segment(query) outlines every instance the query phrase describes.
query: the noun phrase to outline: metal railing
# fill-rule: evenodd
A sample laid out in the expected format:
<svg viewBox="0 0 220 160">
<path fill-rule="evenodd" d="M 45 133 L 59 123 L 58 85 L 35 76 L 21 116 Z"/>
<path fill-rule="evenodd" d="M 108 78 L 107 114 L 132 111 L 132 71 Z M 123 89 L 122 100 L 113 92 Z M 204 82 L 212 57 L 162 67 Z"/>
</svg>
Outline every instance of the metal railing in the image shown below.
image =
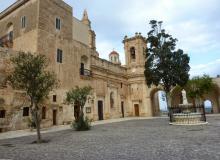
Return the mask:
<svg viewBox="0 0 220 160">
<path fill-rule="evenodd" d="M 169 107 L 169 112 L 170 122 L 175 122 L 177 116 L 181 116 L 190 118 L 194 116 L 198 116 L 200 117 L 200 121 L 205 122 L 206 122 L 206 114 L 204 105 L 188 106 L 181 106 L 177 105 L 179 106 L 174 106 L 170 108 Z"/>
<path fill-rule="evenodd" d="M 92 71 L 91 71 L 87 69 L 80 68 L 80 75 L 83 76 L 91 77 L 92 75 Z"/>
</svg>

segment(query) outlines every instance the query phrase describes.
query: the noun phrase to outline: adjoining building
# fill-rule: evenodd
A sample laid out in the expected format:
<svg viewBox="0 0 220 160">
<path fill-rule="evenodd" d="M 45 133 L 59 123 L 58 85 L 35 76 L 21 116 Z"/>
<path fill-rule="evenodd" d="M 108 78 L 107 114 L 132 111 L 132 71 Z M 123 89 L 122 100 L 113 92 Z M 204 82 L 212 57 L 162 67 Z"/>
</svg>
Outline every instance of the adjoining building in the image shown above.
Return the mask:
<svg viewBox="0 0 220 160">
<path fill-rule="evenodd" d="M 35 54 L 44 54 L 51 61 L 48 69 L 55 72 L 60 83 L 59 87 L 50 93 L 49 100 L 42 106 L 42 127 L 48 127 L 53 125 L 66 124 L 71 122 L 74 118 L 74 113 L 77 109 L 77 106 L 72 106 L 65 103 L 66 92 L 77 86 L 81 87 L 89 85 L 93 88 L 93 95 L 89 97 L 85 107 L 85 113 L 90 119 L 99 120 L 123 117 L 132 116 L 146 116 L 150 117 L 158 114 L 158 109 L 153 101 L 153 96 L 160 88 L 153 87 L 149 88 L 146 86 L 144 74 L 144 65 L 146 44 L 146 40 L 140 33 L 136 33 L 134 37 L 128 38 L 126 35 L 123 41 L 126 64 L 122 66 L 120 60 L 119 53 L 112 51 L 109 55 L 109 61 L 99 58 L 99 54 L 96 50 L 96 35 L 92 28 L 86 9 L 84 12 L 81 21 L 73 16 L 73 8 L 61 0 L 17 0 L 16 2 L 0 13 L 0 83 L 3 82 L 8 73 L 11 72 L 10 57 L 16 55 L 19 51 L 28 52 Z M 0 127 L 2 131 L 7 130 L 14 130 L 27 128 L 30 112 L 28 107 L 29 102 L 25 93 L 21 91 L 13 90 L 9 85 L 5 84 L 0 87 Z M 215 99 L 216 104 L 213 111 L 218 114 L 220 99 L 218 95 Z"/>
</svg>

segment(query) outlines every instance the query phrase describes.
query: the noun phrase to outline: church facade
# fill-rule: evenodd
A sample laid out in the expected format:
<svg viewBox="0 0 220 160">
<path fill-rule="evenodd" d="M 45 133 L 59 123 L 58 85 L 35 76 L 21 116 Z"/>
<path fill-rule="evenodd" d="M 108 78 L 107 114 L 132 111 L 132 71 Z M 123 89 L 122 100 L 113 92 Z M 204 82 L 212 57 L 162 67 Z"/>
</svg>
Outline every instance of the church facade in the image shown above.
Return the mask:
<svg viewBox="0 0 220 160">
<path fill-rule="evenodd" d="M 3 82 L 12 69 L 10 62 L 10 57 L 14 56 L 20 51 L 46 55 L 50 62 L 48 69 L 55 72 L 59 81 L 59 88 L 53 90 L 42 108 L 42 127 L 48 127 L 54 125 L 67 124 L 73 121 L 76 107 L 66 104 L 65 100 L 67 91 L 76 86 L 82 87 L 90 85 L 93 89 L 93 94 L 89 97 L 85 107 L 85 113 L 87 117 L 93 120 L 99 120 L 124 117 L 133 116 L 145 116 L 150 117 L 158 114 L 158 109 L 153 102 L 153 96 L 160 88 L 153 87 L 149 88 L 146 86 L 144 74 L 144 62 L 145 56 L 144 51 L 146 48 L 146 40 L 140 33 L 136 33 L 133 37 L 125 37 L 123 41 L 126 61 L 126 65 L 121 65 L 119 55 L 116 51 L 112 51 L 109 55 L 109 60 L 99 58 L 99 54 L 96 50 L 96 35 L 92 28 L 87 12 L 85 10 L 81 21 L 73 16 L 73 8 L 61 0 L 17 0 L 16 2 L 3 11 L 0 15 L 0 83 Z M 0 85 L 0 105 L 1 117 L 0 119 L 1 131 L 24 129 L 28 127 L 30 111 L 28 107 L 29 102 L 25 93 L 21 91 L 14 90 L 7 84 Z M 215 99 L 215 113 L 219 113 L 219 107 L 220 99 L 218 95 Z"/>
</svg>

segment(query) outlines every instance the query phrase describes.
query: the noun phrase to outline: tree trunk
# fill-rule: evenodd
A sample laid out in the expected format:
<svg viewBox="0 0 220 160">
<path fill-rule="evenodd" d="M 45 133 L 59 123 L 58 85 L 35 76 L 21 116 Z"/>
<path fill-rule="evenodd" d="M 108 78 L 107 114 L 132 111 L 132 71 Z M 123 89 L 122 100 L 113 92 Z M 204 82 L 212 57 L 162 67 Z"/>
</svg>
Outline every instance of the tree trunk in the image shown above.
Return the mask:
<svg viewBox="0 0 220 160">
<path fill-rule="evenodd" d="M 171 107 L 171 97 L 170 92 L 166 92 L 167 105 L 168 109 Z"/>
<path fill-rule="evenodd" d="M 171 105 L 171 97 L 170 92 L 166 92 L 167 105 L 168 113 L 168 117 L 170 117 L 170 122 L 172 122 L 172 117 L 171 119 L 172 115 L 171 117 L 172 113 L 171 114 L 172 110 L 169 108 L 173 107 Z"/>
<path fill-rule="evenodd" d="M 31 111 L 33 120 L 36 126 L 37 136 L 37 143 L 41 143 L 41 138 L 40 127 L 41 119 L 39 111 L 39 107 L 34 103 L 32 103 L 32 106 Z"/>
<path fill-rule="evenodd" d="M 194 97 L 193 100 L 193 106 L 196 107 L 196 102 Z"/>
<path fill-rule="evenodd" d="M 37 112 L 37 121 L 36 125 L 37 135 L 37 143 L 41 143 L 41 139 L 40 126 L 39 116 Z"/>
<path fill-rule="evenodd" d="M 81 107 L 80 112 L 80 116 L 84 118 L 84 112 L 83 111 L 84 107 Z"/>
</svg>

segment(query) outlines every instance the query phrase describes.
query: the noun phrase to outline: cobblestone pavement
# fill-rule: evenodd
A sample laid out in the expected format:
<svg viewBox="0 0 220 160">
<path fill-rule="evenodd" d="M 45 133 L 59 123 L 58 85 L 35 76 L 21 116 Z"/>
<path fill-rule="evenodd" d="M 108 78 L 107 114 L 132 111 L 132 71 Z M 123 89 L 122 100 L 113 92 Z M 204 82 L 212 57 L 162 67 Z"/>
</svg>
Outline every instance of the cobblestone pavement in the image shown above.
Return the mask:
<svg viewBox="0 0 220 160">
<path fill-rule="evenodd" d="M 30 136 L 12 139 L 0 140 L 0 159 L 9 159 L 18 160 L 22 159 L 27 160 L 101 160 L 220 160 L 220 116 L 216 117 L 208 117 L 209 125 L 201 126 L 172 126 L 168 125 L 168 119 L 134 120 L 108 124 L 94 126 L 91 131 L 82 132 L 78 132 L 71 130 L 67 130 L 56 132 L 43 134 L 44 139 L 50 140 L 50 143 L 40 144 L 30 144 L 35 140 L 36 136 Z"/>
</svg>

